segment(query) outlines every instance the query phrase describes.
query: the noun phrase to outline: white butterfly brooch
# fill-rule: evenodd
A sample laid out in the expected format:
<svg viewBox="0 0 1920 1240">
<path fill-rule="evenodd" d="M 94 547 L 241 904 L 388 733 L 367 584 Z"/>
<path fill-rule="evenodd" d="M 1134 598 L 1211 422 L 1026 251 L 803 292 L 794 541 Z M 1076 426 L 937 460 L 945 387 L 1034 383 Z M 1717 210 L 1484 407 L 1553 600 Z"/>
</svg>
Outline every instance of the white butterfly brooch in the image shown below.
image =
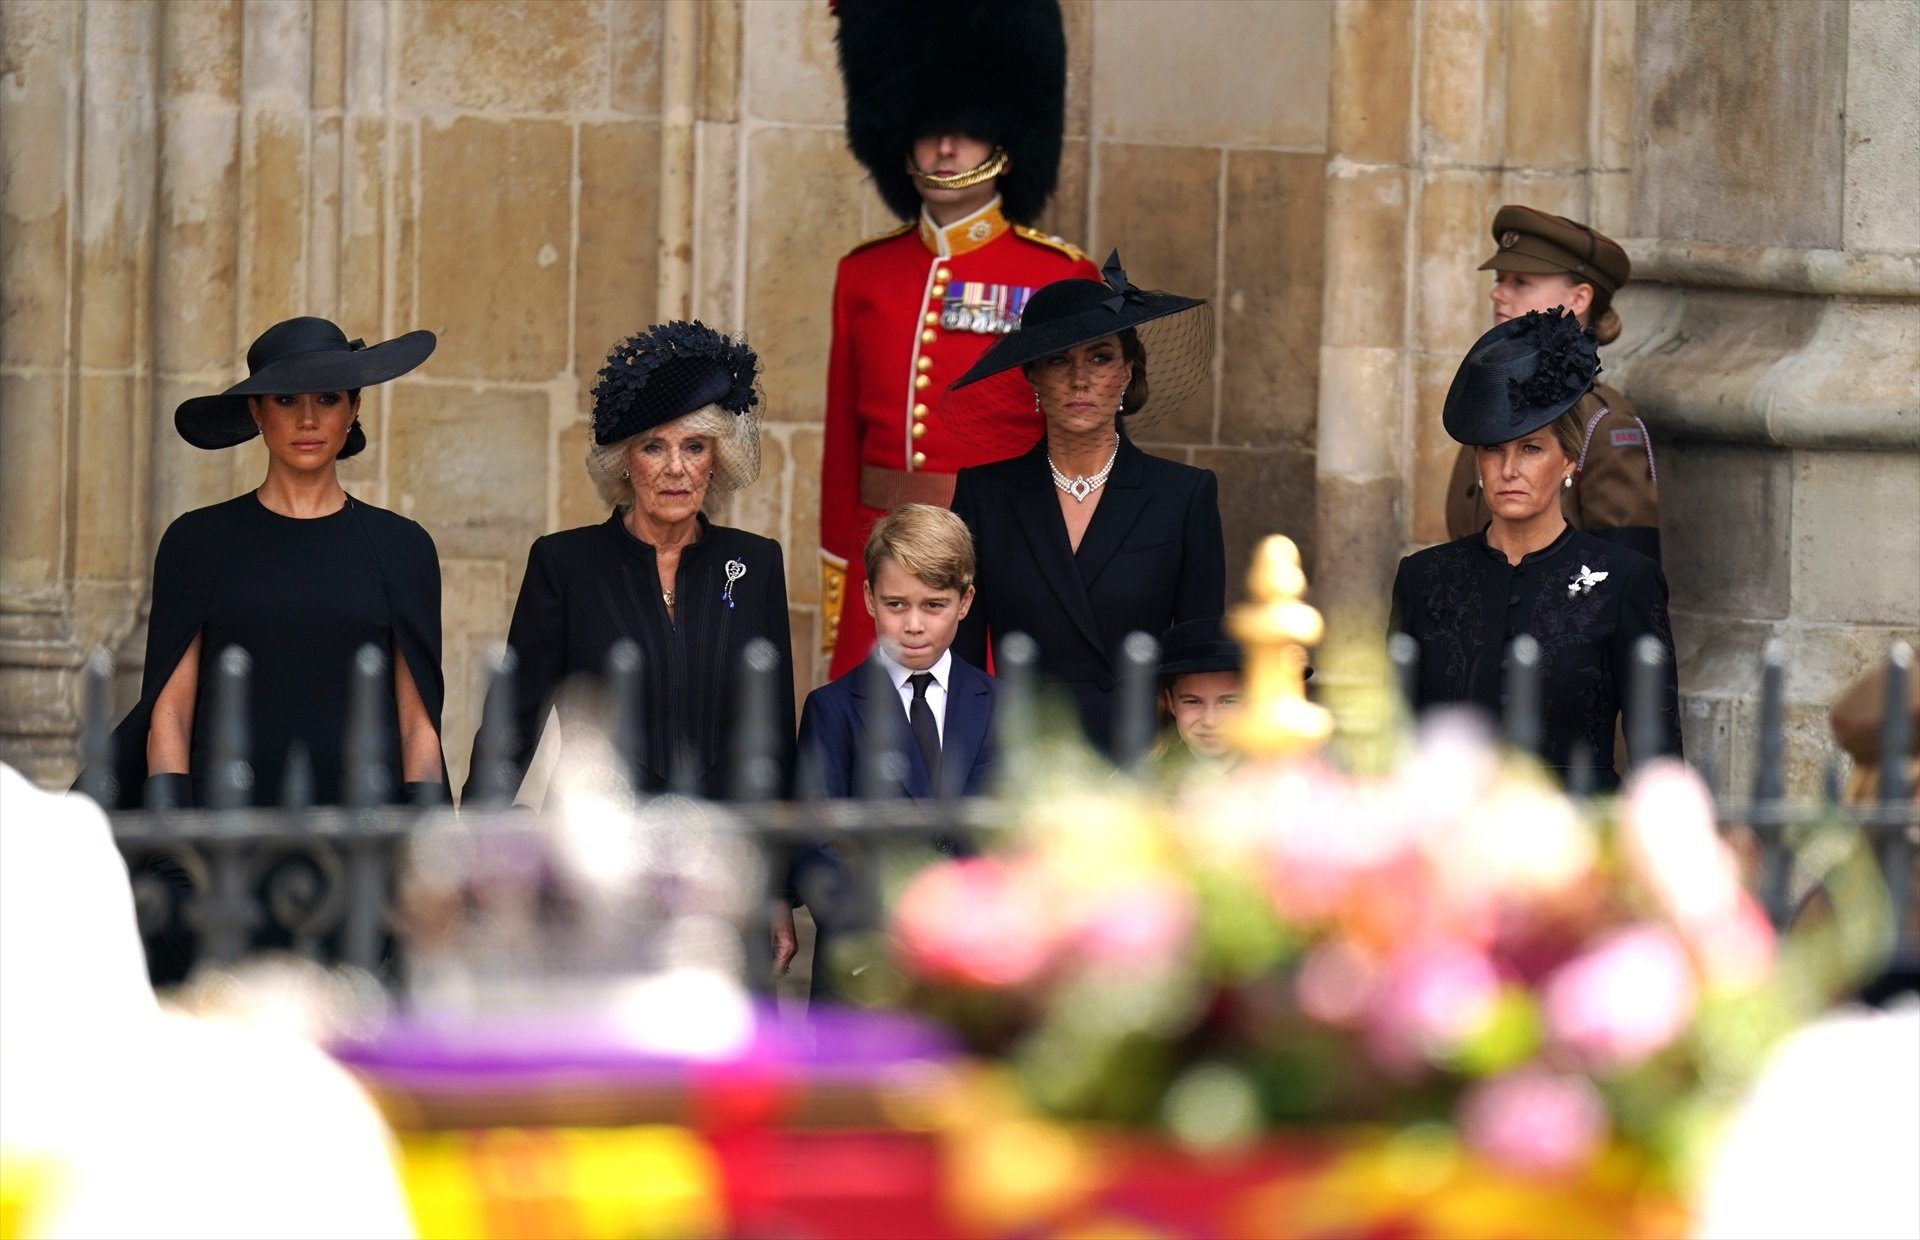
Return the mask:
<svg viewBox="0 0 1920 1240">
<path fill-rule="evenodd" d="M 1568 584 L 1568 596 L 1589 594 L 1593 587 L 1606 579 L 1610 574 L 1604 571 L 1596 572 L 1589 567 L 1583 564 L 1580 570 Z"/>
</svg>

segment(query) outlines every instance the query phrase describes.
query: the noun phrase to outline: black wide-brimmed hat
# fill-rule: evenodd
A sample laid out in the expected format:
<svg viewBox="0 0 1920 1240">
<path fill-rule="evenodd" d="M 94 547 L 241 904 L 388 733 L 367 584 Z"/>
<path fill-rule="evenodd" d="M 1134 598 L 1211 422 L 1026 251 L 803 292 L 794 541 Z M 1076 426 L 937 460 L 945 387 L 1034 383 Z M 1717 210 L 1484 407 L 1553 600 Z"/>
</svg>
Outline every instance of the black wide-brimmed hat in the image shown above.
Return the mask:
<svg viewBox="0 0 1920 1240">
<path fill-rule="evenodd" d="M 1145 398 L 1130 388 L 1125 416 L 1133 437 L 1183 408 L 1210 381 L 1214 332 L 1211 308 L 1207 300 L 1137 288 L 1128 280 L 1116 249 L 1103 266 L 1104 281 L 1069 279 L 1043 286 L 1026 304 L 1016 330 L 999 338 L 959 380 L 952 384 L 941 403 L 940 414 L 958 436 L 979 444 L 984 436 L 1009 434 L 1021 424 L 1004 416 L 1008 412 L 1034 408 L 1035 393 L 1021 368 L 1070 348 L 1134 330 L 1145 356 Z M 1023 427 L 1024 442 L 985 445 L 1018 452 L 1032 446 L 1033 434 Z"/>
<path fill-rule="evenodd" d="M 1243 662 L 1241 647 L 1226 632 L 1221 618 L 1183 621 L 1172 626 L 1161 638 L 1158 673 L 1164 682 L 1182 675 L 1241 671 Z"/>
<path fill-rule="evenodd" d="M 1459 367 L 1447 393 L 1443 416 L 1444 429 L 1458 442 L 1469 445 L 1490 445 L 1514 440 L 1547 425 L 1571 409 L 1592 386 L 1600 368 L 1594 334 L 1580 326 L 1576 317 L 1558 306 L 1550 312 L 1530 312 L 1495 326 L 1477 341 Z"/>
<path fill-rule="evenodd" d="M 1058 0 L 837 0 L 837 42 L 846 102 L 846 132 L 851 153 L 865 166 L 887 206 L 902 219 L 917 217 L 922 203 L 906 165 L 915 139 L 941 133 L 960 133 L 1005 149 L 1011 164 L 997 179 L 1004 214 L 1016 223 L 1030 224 L 1039 216 L 1056 183 L 1064 129 L 1066 42 Z"/>
<path fill-rule="evenodd" d="M 758 357 L 744 339 L 732 338 L 696 320 L 677 320 L 649 327 L 613 346 L 593 388 L 592 428 L 594 447 L 588 455 L 602 457 L 599 467 L 610 470 L 624 440 L 710 406 L 732 415 L 730 432 L 719 445 L 713 486 L 722 490 L 738 489 L 757 478 L 760 463 Z"/>
<path fill-rule="evenodd" d="M 179 435 L 196 448 L 215 450 L 238 445 L 260 434 L 247 406 L 249 397 L 357 390 L 389 381 L 416 369 L 433 351 L 437 342 L 432 331 L 417 330 L 370 347 L 358 339 L 349 340 L 342 329 L 326 319 L 302 316 L 278 323 L 259 336 L 247 350 L 248 378 L 219 394 L 192 398 L 177 406 L 174 421 Z M 356 419 L 338 456 L 344 460 L 365 448 L 366 436 Z"/>
</svg>

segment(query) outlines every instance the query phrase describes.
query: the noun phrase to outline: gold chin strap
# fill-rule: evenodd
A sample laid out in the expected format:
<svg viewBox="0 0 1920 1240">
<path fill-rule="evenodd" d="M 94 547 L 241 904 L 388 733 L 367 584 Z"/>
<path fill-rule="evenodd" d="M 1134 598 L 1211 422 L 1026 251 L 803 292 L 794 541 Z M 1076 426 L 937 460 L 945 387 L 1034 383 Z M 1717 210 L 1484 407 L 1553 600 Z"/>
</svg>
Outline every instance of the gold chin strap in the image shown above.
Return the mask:
<svg viewBox="0 0 1920 1240">
<path fill-rule="evenodd" d="M 931 189 L 966 189 L 993 179 L 1003 174 L 1011 161 L 1004 147 L 996 147 L 991 155 L 980 165 L 969 171 L 943 176 L 924 172 L 915 165 L 910 154 L 906 162 L 906 169 L 910 177 L 920 186 Z"/>
</svg>

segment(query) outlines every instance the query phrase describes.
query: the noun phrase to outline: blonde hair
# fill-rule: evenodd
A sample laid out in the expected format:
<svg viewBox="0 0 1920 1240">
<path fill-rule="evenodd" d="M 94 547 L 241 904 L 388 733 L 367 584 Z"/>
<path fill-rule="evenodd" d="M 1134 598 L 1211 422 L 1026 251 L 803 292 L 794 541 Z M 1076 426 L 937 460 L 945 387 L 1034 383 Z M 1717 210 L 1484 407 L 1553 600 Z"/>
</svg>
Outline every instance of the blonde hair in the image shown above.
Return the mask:
<svg viewBox="0 0 1920 1240">
<path fill-rule="evenodd" d="M 907 503 L 894 509 L 875 522 L 864 547 L 864 563 L 868 583 L 873 581 L 881 564 L 889 558 L 930 588 L 964 593 L 973 583 L 977 564 L 971 532 L 963 521 L 951 511 L 921 503 Z"/>
<path fill-rule="evenodd" d="M 759 464 L 758 417 L 731 414 L 713 403 L 666 423 L 606 445 L 590 443 L 586 457 L 587 472 L 602 500 L 614 508 L 630 508 L 636 496 L 628 473 L 627 456 L 632 445 L 638 440 L 673 432 L 703 436 L 713 442 L 714 464 L 708 491 L 734 491 L 750 483 L 757 476 Z"/>
</svg>

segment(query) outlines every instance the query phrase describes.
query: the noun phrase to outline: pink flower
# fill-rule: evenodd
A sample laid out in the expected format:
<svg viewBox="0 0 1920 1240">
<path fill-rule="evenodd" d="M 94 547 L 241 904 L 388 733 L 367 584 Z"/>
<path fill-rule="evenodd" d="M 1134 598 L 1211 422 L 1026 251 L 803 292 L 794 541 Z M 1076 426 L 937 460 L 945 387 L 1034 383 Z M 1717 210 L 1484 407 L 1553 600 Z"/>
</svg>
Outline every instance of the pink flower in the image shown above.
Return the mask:
<svg viewBox="0 0 1920 1240">
<path fill-rule="evenodd" d="M 1683 1031 L 1694 1007 L 1695 989 L 1689 960 L 1683 947 L 1665 928 L 1644 923 L 1612 934 L 1592 950 L 1564 964 L 1547 979 L 1543 995 L 1543 1016 L 1549 1040 L 1574 1052 L 1596 1070 L 1611 1072 L 1631 1068 L 1672 1043 Z"/>
<path fill-rule="evenodd" d="M 1628 784 L 1622 812 L 1622 850 L 1628 865 L 1699 958 L 1711 980 L 1740 987 L 1757 982 L 1771 964 L 1772 934 L 1757 906 L 1742 888 L 1735 858 L 1718 834 L 1710 794 L 1695 774 L 1679 762 L 1661 761 L 1650 765 Z"/>
<path fill-rule="evenodd" d="M 1060 936 L 1051 901 L 1035 870 L 988 858 L 973 858 L 934 866 L 920 873 L 901 894 L 894 920 L 895 945 L 905 968 L 914 975 L 930 982 L 996 988 L 1021 986 L 1042 974 L 1056 958 Z"/>
<path fill-rule="evenodd" d="M 1412 1072 L 1423 1062 L 1444 1057 L 1485 1026 L 1492 1015 L 1499 992 L 1499 979 L 1491 962 L 1481 952 L 1458 944 L 1442 943 L 1413 948 L 1392 960 L 1368 1017 L 1367 1042 L 1377 1062 L 1392 1071 Z"/>
<path fill-rule="evenodd" d="M 1577 1075 L 1556 1075 L 1538 1067 L 1530 1067 L 1476 1084 L 1462 1097 L 1458 1109 L 1458 1123 L 1467 1145 L 1484 1156 L 1507 1167 L 1530 1172 L 1557 1172 L 1577 1168 L 1590 1157 L 1607 1135 L 1608 1123 L 1604 1104 L 1589 1081 Z"/>
<path fill-rule="evenodd" d="M 1149 968 L 1170 963 L 1182 953 L 1189 942 L 1194 921 L 1193 901 L 1187 888 L 1169 878 L 1148 876 L 1101 891 L 1099 904 L 1088 911 L 1075 933 L 1075 944 L 1095 962 L 1124 964 L 1130 967 Z"/>
<path fill-rule="evenodd" d="M 1327 1025 L 1349 1026 L 1358 1024 L 1367 1013 L 1379 983 L 1380 967 L 1371 955 L 1346 939 L 1336 938 L 1311 947 L 1300 964 L 1295 984 L 1299 1006 L 1311 1018 Z"/>
</svg>

